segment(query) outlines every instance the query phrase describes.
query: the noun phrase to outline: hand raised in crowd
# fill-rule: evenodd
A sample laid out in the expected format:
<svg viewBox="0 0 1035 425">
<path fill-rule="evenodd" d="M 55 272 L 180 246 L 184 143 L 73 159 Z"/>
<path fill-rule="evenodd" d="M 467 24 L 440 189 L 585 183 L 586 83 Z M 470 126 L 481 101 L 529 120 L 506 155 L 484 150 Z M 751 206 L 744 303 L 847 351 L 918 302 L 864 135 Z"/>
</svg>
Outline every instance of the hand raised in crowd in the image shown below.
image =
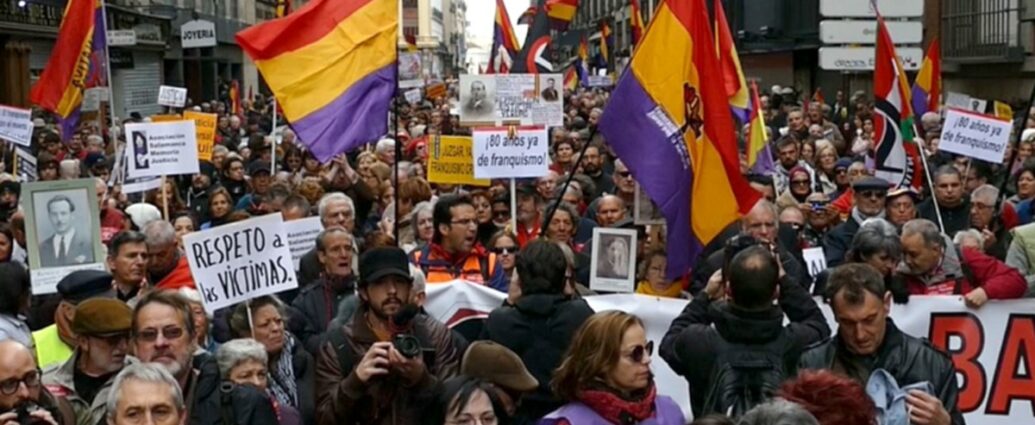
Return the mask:
<svg viewBox="0 0 1035 425">
<path fill-rule="evenodd" d="M 423 356 L 419 354 L 415 357 L 411 359 L 400 353 L 395 347 L 388 343 L 389 347 L 388 355 L 390 364 L 393 369 L 399 372 L 409 385 L 414 385 L 420 380 L 426 370 L 423 360 Z"/>
<path fill-rule="evenodd" d="M 984 288 L 977 288 L 968 293 L 964 296 L 964 300 L 967 306 L 973 308 L 978 308 L 984 305 L 989 299 L 988 295 Z"/>
<path fill-rule="evenodd" d="M 724 290 L 722 271 L 721 269 L 715 271 L 710 278 L 704 290 L 711 300 L 716 300 L 722 297 Z"/>
<path fill-rule="evenodd" d="M 36 424 L 41 422 L 54 425 L 58 425 L 56 421 L 53 417 L 50 412 L 44 409 L 39 409 L 29 413 L 29 416 L 34 419 L 30 422 Z M 18 413 L 13 411 L 0 414 L 0 425 L 19 425 L 18 417 Z"/>
<path fill-rule="evenodd" d="M 357 366 L 355 372 L 360 381 L 365 383 L 369 382 L 371 378 L 388 374 L 389 370 L 390 359 L 389 350 L 393 348 L 390 342 L 377 342 L 367 351 Z"/>
<path fill-rule="evenodd" d="M 924 392 L 916 390 L 913 390 L 908 393 L 906 398 L 907 408 L 911 424 L 920 425 L 951 425 L 951 420 L 950 415 L 938 398 Z"/>
<path fill-rule="evenodd" d="M 994 232 L 993 232 L 987 228 L 980 230 L 984 241 L 984 248 L 987 250 L 993 247 L 997 243 L 997 239 Z"/>
</svg>

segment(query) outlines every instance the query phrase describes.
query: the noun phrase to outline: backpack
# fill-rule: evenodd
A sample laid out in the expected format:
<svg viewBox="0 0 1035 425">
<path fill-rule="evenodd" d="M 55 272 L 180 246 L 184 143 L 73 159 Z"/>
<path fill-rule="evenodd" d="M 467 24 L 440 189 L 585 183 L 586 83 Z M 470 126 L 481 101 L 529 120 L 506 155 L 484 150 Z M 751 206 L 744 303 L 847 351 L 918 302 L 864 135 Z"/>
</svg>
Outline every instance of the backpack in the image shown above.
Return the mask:
<svg viewBox="0 0 1035 425">
<path fill-rule="evenodd" d="M 784 332 L 779 337 L 765 344 L 743 344 L 720 341 L 715 356 L 717 360 L 711 376 L 711 384 L 702 407 L 701 415 L 717 413 L 736 418 L 744 414 L 752 408 L 767 401 L 774 396 L 784 380 L 796 373 L 797 360 L 790 349 L 792 342 Z"/>
</svg>

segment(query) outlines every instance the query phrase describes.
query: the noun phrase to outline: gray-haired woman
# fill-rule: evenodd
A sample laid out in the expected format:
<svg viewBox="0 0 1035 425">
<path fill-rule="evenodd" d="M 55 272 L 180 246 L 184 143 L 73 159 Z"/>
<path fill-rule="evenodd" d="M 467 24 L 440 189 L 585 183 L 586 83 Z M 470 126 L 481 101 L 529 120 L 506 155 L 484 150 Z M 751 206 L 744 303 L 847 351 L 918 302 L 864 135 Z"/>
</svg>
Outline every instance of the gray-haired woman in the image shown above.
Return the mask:
<svg viewBox="0 0 1035 425">
<path fill-rule="evenodd" d="M 265 347 L 254 339 L 248 338 L 230 340 L 219 347 L 215 356 L 221 375 L 221 380 L 238 385 L 250 385 L 266 393 L 270 392 L 267 366 L 267 355 Z M 292 406 L 281 403 L 273 396 L 274 409 L 277 413 L 279 425 L 294 425 L 301 424 L 301 416 L 298 410 Z"/>
<path fill-rule="evenodd" d="M 233 336 L 240 338 L 252 338 L 263 346 L 267 355 L 268 385 L 269 391 L 282 406 L 290 406 L 298 410 L 302 415 L 305 423 L 313 423 L 315 410 L 313 390 L 315 363 L 311 355 L 303 348 L 301 343 L 285 328 L 287 317 L 284 304 L 274 296 L 263 296 L 238 305 L 234 310 L 229 321 Z M 251 310 L 251 321 L 248 312 L 249 306 Z"/>
</svg>

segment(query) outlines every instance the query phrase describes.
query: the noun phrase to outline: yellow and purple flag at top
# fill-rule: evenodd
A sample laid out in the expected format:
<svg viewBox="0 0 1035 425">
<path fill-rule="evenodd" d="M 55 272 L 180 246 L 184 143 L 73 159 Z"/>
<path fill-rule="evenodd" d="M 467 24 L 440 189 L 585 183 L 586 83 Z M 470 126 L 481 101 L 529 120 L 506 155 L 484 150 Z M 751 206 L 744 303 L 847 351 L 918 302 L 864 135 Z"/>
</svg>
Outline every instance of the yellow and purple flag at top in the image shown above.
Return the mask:
<svg viewBox="0 0 1035 425">
<path fill-rule="evenodd" d="M 686 274 L 697 258 L 703 247 L 740 215 L 749 211 L 760 198 L 760 193 L 751 188 L 739 169 L 739 160 L 728 100 L 723 84 L 715 84 L 707 76 L 722 76 L 704 0 L 666 0 L 658 8 L 626 71 L 619 82 L 600 121 L 600 130 L 616 153 L 662 212 L 667 222 L 668 263 L 666 275 L 672 279 Z"/>
<path fill-rule="evenodd" d="M 337 155 L 379 138 L 387 132 L 387 119 L 390 102 L 396 89 L 398 6 L 396 0 L 315 0 L 285 17 L 251 27 L 238 33 L 236 37 L 239 44 L 255 63 L 283 110 L 285 117 L 300 139 L 322 163 Z"/>
</svg>

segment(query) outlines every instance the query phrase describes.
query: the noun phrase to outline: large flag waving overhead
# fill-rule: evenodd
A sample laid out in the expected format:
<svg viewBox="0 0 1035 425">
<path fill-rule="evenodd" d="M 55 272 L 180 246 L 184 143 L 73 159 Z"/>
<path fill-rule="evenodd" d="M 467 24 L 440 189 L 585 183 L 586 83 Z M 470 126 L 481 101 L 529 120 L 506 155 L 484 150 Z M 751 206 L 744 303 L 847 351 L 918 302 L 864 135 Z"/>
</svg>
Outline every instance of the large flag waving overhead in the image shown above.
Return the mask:
<svg viewBox="0 0 1035 425">
<path fill-rule="evenodd" d="M 684 275 L 696 260 L 704 244 L 708 243 L 726 226 L 748 211 L 762 197 L 748 183 L 740 172 L 736 142 L 726 94 L 722 85 L 710 83 L 710 77 L 721 73 L 710 28 L 707 7 L 703 0 L 665 0 L 657 9 L 644 37 L 616 88 L 600 122 L 600 131 L 654 202 L 659 206 L 666 220 L 669 259 L 667 273 L 670 278 Z"/>
<path fill-rule="evenodd" d="M 893 186 L 911 186 L 919 188 L 922 184 L 920 176 L 922 172 L 913 138 L 913 120 L 910 103 L 910 91 L 906 81 L 905 70 L 895 48 L 882 16 L 878 12 L 877 17 L 878 22 L 874 74 L 874 101 L 875 176 L 886 180 Z"/>
<path fill-rule="evenodd" d="M 516 36 L 503 0 L 496 0 L 496 10 L 494 26 L 494 34 L 492 50 L 490 53 L 490 61 L 488 67 L 488 73 L 497 73 L 506 74 L 512 66 L 513 60 L 517 55 L 520 50 Z"/>
<path fill-rule="evenodd" d="M 725 90 L 732 111 L 742 123 L 748 123 L 749 92 L 741 66 L 735 44 L 729 27 L 721 0 L 714 0 L 715 26 L 715 34 Z"/>
<path fill-rule="evenodd" d="M 550 25 L 550 19 L 543 4 L 546 0 L 539 0 L 532 23 L 527 33 L 525 41 L 511 72 L 516 73 L 530 73 L 534 74 L 554 72 L 551 60 L 552 52 L 551 44 L 552 40 Z"/>
<path fill-rule="evenodd" d="M 578 9 L 579 0 L 547 0 L 545 4 L 547 14 L 550 19 L 551 27 L 556 30 L 561 31 L 566 31 L 570 23 L 574 18 Z"/>
<path fill-rule="evenodd" d="M 387 131 L 388 107 L 396 89 L 396 78 L 398 10 L 397 0 L 315 0 L 286 17 L 256 25 L 238 33 L 236 37 L 239 44 L 253 60 L 283 109 L 285 117 L 300 138 L 321 162 L 327 162 L 335 156 L 383 136 Z"/>
<path fill-rule="evenodd" d="M 63 138 L 70 137 L 69 130 L 75 125 L 86 87 L 107 86 L 107 74 L 105 68 L 107 61 L 104 57 L 106 46 L 106 32 L 103 25 L 103 8 L 98 0 L 70 0 L 66 5 L 54 49 L 40 78 L 31 89 L 30 96 L 31 102 L 58 115 L 62 120 Z"/>
<path fill-rule="evenodd" d="M 921 116 L 927 112 L 938 112 L 941 93 L 941 69 L 940 46 L 938 39 L 936 38 L 931 41 L 920 69 L 916 77 L 912 90 L 912 105 L 916 116 Z"/>
</svg>

